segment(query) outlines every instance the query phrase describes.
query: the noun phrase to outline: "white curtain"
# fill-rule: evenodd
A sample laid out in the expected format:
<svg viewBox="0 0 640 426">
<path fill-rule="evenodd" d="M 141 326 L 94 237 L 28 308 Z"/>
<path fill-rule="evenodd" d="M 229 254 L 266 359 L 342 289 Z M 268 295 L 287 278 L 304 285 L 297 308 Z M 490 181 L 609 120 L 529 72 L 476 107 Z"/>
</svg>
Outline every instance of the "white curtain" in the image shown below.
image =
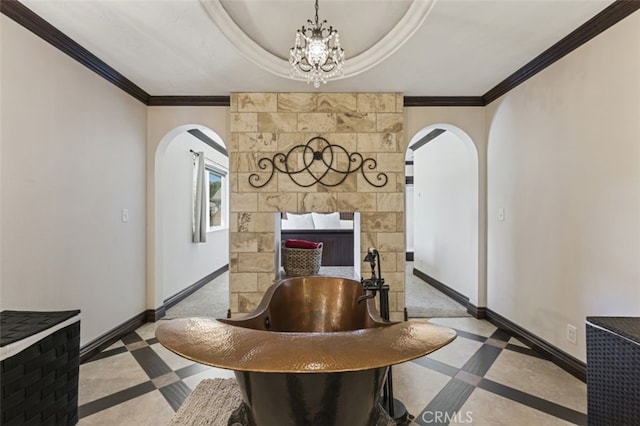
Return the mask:
<svg viewBox="0 0 640 426">
<path fill-rule="evenodd" d="M 193 220 L 193 243 L 202 243 L 206 242 L 207 223 L 207 217 L 208 201 L 206 198 L 206 186 L 205 177 L 206 179 L 204 156 L 203 152 L 195 152 L 194 173 L 194 185 Z"/>
</svg>

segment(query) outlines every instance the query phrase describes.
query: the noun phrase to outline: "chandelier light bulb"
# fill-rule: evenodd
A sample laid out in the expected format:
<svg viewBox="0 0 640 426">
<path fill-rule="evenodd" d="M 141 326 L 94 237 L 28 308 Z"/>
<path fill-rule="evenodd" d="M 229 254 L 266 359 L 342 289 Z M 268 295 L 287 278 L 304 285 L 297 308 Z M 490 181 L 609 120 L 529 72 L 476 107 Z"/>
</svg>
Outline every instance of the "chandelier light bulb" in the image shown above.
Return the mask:
<svg viewBox="0 0 640 426">
<path fill-rule="evenodd" d="M 322 39 L 314 38 L 309 42 L 309 46 L 307 50 L 308 57 L 310 64 L 317 68 L 326 62 L 329 56 L 329 52 L 325 44 Z"/>
</svg>

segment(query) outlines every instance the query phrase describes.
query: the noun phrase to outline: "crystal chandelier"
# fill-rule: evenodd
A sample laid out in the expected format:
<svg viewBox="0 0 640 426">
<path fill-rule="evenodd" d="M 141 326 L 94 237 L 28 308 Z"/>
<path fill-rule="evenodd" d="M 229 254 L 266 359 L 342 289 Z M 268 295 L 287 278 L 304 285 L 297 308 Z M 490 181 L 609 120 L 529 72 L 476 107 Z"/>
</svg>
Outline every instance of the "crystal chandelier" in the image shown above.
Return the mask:
<svg viewBox="0 0 640 426">
<path fill-rule="evenodd" d="M 325 29 L 326 20 L 319 22 L 318 15 L 318 0 L 315 0 L 315 21 L 308 20 L 309 28 L 304 26 L 297 30 L 294 47 L 290 49 L 290 61 L 291 66 L 290 77 L 304 79 L 309 83 L 313 82 L 314 87 L 318 88 L 321 82 L 325 83 L 331 78 L 343 75 L 344 51 L 340 45 L 338 32 L 331 26 Z"/>
</svg>

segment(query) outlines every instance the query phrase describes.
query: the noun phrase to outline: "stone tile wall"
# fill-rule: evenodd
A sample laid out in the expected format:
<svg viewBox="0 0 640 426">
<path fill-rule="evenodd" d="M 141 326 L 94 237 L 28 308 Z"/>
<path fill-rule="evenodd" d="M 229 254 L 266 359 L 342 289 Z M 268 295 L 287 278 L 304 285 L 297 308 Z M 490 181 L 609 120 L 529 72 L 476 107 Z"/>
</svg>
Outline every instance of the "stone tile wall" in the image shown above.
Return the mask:
<svg viewBox="0 0 640 426">
<path fill-rule="evenodd" d="M 231 99 L 230 184 L 231 188 L 230 253 L 230 300 L 232 313 L 247 313 L 253 310 L 275 278 L 274 245 L 274 213 L 279 211 L 304 212 L 361 211 L 361 246 L 363 259 L 367 247 L 377 247 L 382 257 L 383 276 L 391 288 L 389 297 L 392 319 L 401 319 L 404 308 L 404 195 L 405 143 L 403 137 L 403 95 L 392 93 L 232 93 Z M 265 187 L 257 189 L 248 184 L 249 175 L 257 172 L 263 180 L 269 175 L 258 168 L 258 160 L 263 157 L 272 158 L 275 153 L 286 153 L 293 146 L 306 143 L 313 136 L 323 136 L 332 144 L 342 145 L 349 153 L 356 151 L 377 160 L 377 168 L 367 175 L 373 182 L 378 172 L 386 173 L 389 179 L 383 188 L 372 187 L 360 174 L 353 174 L 337 187 L 327 187 L 318 183 L 306 189 L 295 185 L 287 175 L 277 173 Z M 343 154 L 337 161 L 344 163 L 348 158 Z M 302 161 L 301 154 L 290 161 Z M 363 271 L 369 271 L 368 265 L 363 265 Z"/>
</svg>

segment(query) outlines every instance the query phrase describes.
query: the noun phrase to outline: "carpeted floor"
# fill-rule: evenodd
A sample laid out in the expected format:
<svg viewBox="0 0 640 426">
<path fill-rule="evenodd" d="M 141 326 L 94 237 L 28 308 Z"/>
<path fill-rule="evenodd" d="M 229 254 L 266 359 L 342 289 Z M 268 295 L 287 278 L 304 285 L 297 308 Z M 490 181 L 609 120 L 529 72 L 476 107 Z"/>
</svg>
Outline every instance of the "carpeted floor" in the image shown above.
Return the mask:
<svg viewBox="0 0 640 426">
<path fill-rule="evenodd" d="M 170 319 L 184 317 L 192 317 L 197 316 L 219 318 L 226 318 L 229 303 L 229 273 L 226 272 L 210 282 L 171 308 L 167 310 L 165 319 Z"/>
<path fill-rule="evenodd" d="M 432 318 L 455 317 L 466 317 L 470 316 L 466 311 L 465 307 L 458 303 L 424 281 L 412 274 L 413 267 L 411 263 L 407 262 L 406 275 L 406 296 L 406 306 L 409 318 Z"/>
<path fill-rule="evenodd" d="M 232 411 L 238 407 L 242 401 L 241 394 L 235 379 L 221 379 L 206 379 L 201 381 L 180 407 L 169 424 L 169 426 L 227 426 L 229 417 Z"/>
<path fill-rule="evenodd" d="M 422 280 L 412 274 L 413 264 L 408 262 L 406 270 L 406 304 L 408 312 L 410 318 L 460 317 L 469 316 L 464 307 Z M 167 311 L 166 319 L 197 316 L 220 318 L 226 318 L 228 306 L 229 273 L 224 273 Z"/>
</svg>

